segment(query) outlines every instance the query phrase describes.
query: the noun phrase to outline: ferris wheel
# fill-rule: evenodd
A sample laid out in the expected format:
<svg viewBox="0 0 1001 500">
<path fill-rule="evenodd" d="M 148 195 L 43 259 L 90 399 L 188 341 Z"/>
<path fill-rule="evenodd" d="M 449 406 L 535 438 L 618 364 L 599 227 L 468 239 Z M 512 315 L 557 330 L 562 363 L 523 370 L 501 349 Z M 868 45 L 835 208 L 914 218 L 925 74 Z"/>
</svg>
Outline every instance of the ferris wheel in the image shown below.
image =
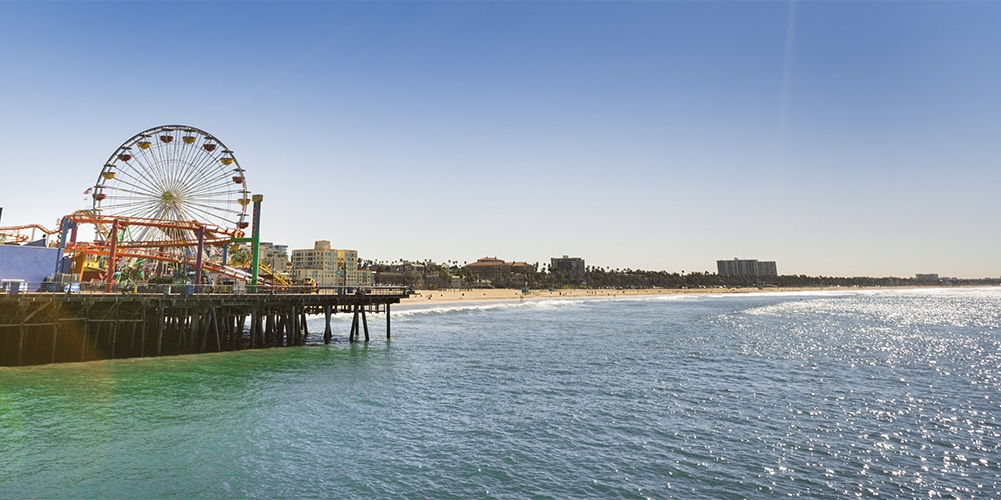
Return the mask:
<svg viewBox="0 0 1001 500">
<path fill-rule="evenodd" d="M 202 224 L 238 231 L 247 228 L 247 208 L 250 202 L 245 173 L 231 150 L 215 137 L 204 131 L 190 126 L 166 125 L 146 130 L 130 138 L 113 153 L 103 167 L 92 192 L 94 213 L 98 215 L 155 220 L 162 224 L 139 226 L 127 235 L 130 242 L 152 247 L 162 243 L 194 240 L 194 232 L 175 222 L 197 221 Z"/>
</svg>

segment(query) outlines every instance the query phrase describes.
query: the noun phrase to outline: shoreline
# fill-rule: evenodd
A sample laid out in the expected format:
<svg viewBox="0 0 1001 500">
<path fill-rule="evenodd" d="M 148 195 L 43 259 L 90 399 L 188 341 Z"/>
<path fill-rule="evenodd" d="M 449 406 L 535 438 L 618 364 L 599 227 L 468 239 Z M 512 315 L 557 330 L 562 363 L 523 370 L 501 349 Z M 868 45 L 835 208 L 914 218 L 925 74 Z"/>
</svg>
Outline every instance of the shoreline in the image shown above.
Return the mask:
<svg viewBox="0 0 1001 500">
<path fill-rule="evenodd" d="M 680 289 L 661 288 L 643 289 L 584 289 L 532 290 L 526 294 L 514 289 L 457 289 L 435 290 L 417 290 L 409 298 L 401 300 L 399 306 L 475 304 L 489 302 L 534 301 L 560 299 L 598 299 L 629 298 L 649 296 L 684 295 L 720 295 L 758 293 L 835 292 L 890 290 L 925 289 L 937 287 L 903 286 L 899 287 L 802 287 L 768 288 L 747 287 L 741 288 L 702 288 Z M 964 287 L 946 287 L 950 288 L 966 288 Z"/>
</svg>

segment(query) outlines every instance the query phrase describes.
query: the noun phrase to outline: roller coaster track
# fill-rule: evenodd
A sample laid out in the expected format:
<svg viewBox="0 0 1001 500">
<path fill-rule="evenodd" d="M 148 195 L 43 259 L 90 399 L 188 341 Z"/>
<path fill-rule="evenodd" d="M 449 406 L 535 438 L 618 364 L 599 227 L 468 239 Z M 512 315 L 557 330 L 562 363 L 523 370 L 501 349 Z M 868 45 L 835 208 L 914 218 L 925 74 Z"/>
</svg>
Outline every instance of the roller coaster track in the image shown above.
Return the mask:
<svg viewBox="0 0 1001 500">
<path fill-rule="evenodd" d="M 65 218 L 78 224 L 92 224 L 99 228 L 99 232 L 106 236 L 113 224 L 117 221 L 120 227 L 136 226 L 147 227 L 153 227 L 163 230 L 166 235 L 168 230 L 175 234 L 184 234 L 178 231 L 189 231 L 194 232 L 204 228 L 203 245 L 208 246 L 215 246 L 227 244 L 234 238 L 244 237 L 243 231 L 230 228 L 223 228 L 213 224 L 207 224 L 196 221 L 175 221 L 146 218 L 105 216 L 97 214 L 84 212 L 70 215 Z M 150 241 L 122 241 L 117 244 L 121 248 L 169 248 L 197 246 L 197 241 L 186 239 Z"/>
<path fill-rule="evenodd" d="M 193 257 L 180 256 L 179 254 L 145 250 L 139 252 L 127 249 L 120 251 L 116 250 L 115 254 L 117 258 L 143 259 L 187 265 L 193 267 L 197 265 L 197 259 Z M 251 281 L 251 273 L 247 271 L 210 261 L 203 261 L 202 269 L 242 281 Z M 106 245 L 87 243 L 68 244 L 67 251 L 79 252 L 104 257 L 110 257 L 110 248 Z M 277 284 L 273 279 L 259 278 L 259 286 L 271 288 Z"/>
<path fill-rule="evenodd" d="M 160 229 L 166 234 L 184 235 L 187 231 L 194 232 L 203 229 L 203 247 L 229 245 L 234 238 L 244 237 L 243 231 L 195 221 L 176 221 L 135 217 L 105 216 L 89 212 L 79 212 L 66 217 L 69 221 L 79 224 L 94 224 L 102 236 L 109 237 L 110 228 L 117 222 L 120 229 L 131 226 L 152 227 Z M 187 238 L 152 241 L 130 241 L 120 238 L 116 245 L 115 257 L 125 259 L 143 259 L 187 265 L 193 267 L 197 265 L 196 257 L 164 250 L 171 249 L 196 247 L 198 242 Z M 67 242 L 65 248 L 67 252 L 82 253 L 98 256 L 110 257 L 110 241 L 85 243 Z M 251 272 L 206 260 L 201 263 L 204 270 L 243 281 L 251 281 Z M 277 284 L 292 284 L 261 264 L 261 269 L 273 277 L 259 280 L 259 286 L 271 287 Z"/>
<path fill-rule="evenodd" d="M 292 281 L 286 277 L 282 275 L 277 273 L 268 266 L 262 262 L 263 263 L 259 263 L 259 269 L 261 273 L 261 276 L 270 276 L 269 280 L 274 282 L 276 284 L 285 286 L 289 286 L 294 285 Z"/>
<path fill-rule="evenodd" d="M 0 237 L 6 240 L 11 240 L 15 243 L 19 244 L 28 241 L 29 236 L 20 232 L 26 229 L 36 229 L 46 236 L 57 233 L 59 230 L 51 230 L 38 224 L 28 224 L 26 225 L 21 225 L 0 227 Z"/>
<path fill-rule="evenodd" d="M 167 234 L 183 235 L 183 231 L 195 232 L 203 228 L 203 246 L 221 246 L 230 244 L 234 238 L 244 237 L 243 231 L 195 221 L 175 221 L 158 219 L 114 216 L 107 216 L 85 211 L 65 216 L 68 221 L 78 224 L 94 224 L 102 236 L 108 237 L 112 226 L 117 222 L 120 228 L 134 226 L 159 228 Z M 163 250 L 198 246 L 198 242 L 190 239 L 170 239 L 155 241 L 123 241 L 116 243 L 115 258 L 130 259 L 143 259 L 192 266 L 197 266 L 197 258 Z M 66 252 L 110 257 L 110 241 L 85 243 L 67 242 L 64 247 Z M 52 230 L 37 224 L 0 227 L 0 235 L 13 239 L 15 243 L 22 243 L 30 237 L 20 232 L 26 229 L 36 229 L 46 235 L 56 234 L 60 230 Z M 202 262 L 202 269 L 242 281 L 251 281 L 251 272 L 206 260 Z M 267 287 L 291 285 L 291 281 L 272 270 L 262 263 L 260 269 L 264 275 L 259 281 L 260 286 Z"/>
</svg>

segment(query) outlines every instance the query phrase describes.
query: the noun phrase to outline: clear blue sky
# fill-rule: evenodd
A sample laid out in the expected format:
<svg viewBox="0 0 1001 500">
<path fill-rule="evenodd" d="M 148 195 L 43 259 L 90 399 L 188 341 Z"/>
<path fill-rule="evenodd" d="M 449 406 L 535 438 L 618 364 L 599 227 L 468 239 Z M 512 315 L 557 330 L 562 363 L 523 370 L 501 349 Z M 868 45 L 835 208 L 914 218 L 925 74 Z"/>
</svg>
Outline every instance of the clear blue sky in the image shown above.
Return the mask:
<svg viewBox="0 0 1001 500">
<path fill-rule="evenodd" d="M 1001 177 L 1001 2 L 239 2 L 0 2 L 0 199 L 4 225 L 39 222 L 51 227 L 59 216 L 90 205 L 81 193 L 94 183 L 105 160 L 120 144 L 142 130 L 165 124 L 187 124 L 213 133 L 235 151 L 253 192 L 264 194 L 263 237 L 301 249 L 323 238 L 364 258 L 472 261 L 483 256 L 542 263 L 562 254 L 584 257 L 589 265 L 676 271 L 715 271 L 715 260 L 737 257 L 777 261 L 780 274 L 909 276 L 920 272 L 965 277 L 1001 276 L 998 194 Z"/>
</svg>

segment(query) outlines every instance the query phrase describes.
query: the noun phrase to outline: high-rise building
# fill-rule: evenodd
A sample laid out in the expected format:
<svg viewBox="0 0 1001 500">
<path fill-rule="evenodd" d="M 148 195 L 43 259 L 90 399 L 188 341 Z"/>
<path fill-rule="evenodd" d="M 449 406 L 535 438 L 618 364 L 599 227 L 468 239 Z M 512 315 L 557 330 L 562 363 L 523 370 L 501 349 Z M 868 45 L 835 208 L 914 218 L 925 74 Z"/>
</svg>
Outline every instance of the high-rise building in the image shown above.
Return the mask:
<svg viewBox="0 0 1001 500">
<path fill-rule="evenodd" d="M 291 258 L 292 265 L 291 276 L 295 281 L 302 281 L 308 278 L 313 280 L 319 286 L 370 286 L 374 283 L 371 271 L 358 269 L 358 259 L 356 250 L 332 249 L 328 240 L 315 241 L 314 249 L 293 250 Z"/>
<path fill-rule="evenodd" d="M 778 276 L 776 262 L 774 261 L 758 261 L 758 276 Z"/>
<path fill-rule="evenodd" d="M 560 258 L 551 258 L 550 271 L 559 271 L 570 281 L 574 283 L 579 283 L 585 280 L 585 266 L 584 259 L 577 257 L 571 257 L 564 255 Z"/>
<path fill-rule="evenodd" d="M 735 258 L 732 260 L 717 260 L 718 274 L 721 276 L 778 276 L 776 264 L 774 261 L 760 261 L 753 259 L 739 259 Z"/>
</svg>

